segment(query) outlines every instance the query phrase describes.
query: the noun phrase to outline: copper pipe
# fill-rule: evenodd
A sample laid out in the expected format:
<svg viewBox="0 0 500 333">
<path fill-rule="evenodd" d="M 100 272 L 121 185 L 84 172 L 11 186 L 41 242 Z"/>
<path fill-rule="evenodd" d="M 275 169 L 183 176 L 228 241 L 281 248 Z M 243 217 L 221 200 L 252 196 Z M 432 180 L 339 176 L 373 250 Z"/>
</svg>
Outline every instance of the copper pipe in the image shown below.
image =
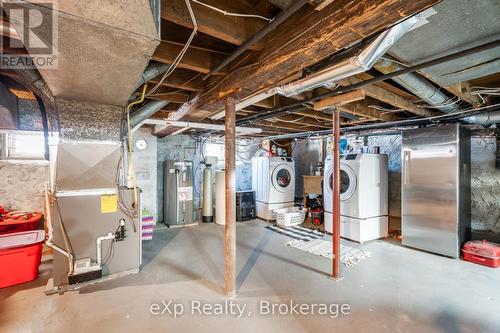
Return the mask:
<svg viewBox="0 0 500 333">
<path fill-rule="evenodd" d="M 235 142 L 236 106 L 235 101 L 233 97 L 227 97 L 225 104 L 225 208 L 226 206 L 225 218 L 225 293 L 226 297 L 233 297 L 236 293 L 236 171 L 235 158 L 236 146 Z"/>
<path fill-rule="evenodd" d="M 334 110 L 333 115 L 333 154 L 334 158 L 333 187 L 333 236 L 332 234 L 333 242 L 333 253 L 334 255 L 332 265 L 332 278 L 336 279 L 340 279 L 340 153 L 339 149 L 340 133 L 340 118 L 338 110 Z"/>
</svg>

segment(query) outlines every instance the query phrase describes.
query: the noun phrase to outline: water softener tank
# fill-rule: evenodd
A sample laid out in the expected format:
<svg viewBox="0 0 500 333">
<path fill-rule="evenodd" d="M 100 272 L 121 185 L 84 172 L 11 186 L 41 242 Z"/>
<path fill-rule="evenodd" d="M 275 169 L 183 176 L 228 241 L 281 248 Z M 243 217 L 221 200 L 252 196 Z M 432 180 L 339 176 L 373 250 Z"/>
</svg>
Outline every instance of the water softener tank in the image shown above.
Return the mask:
<svg viewBox="0 0 500 333">
<path fill-rule="evenodd" d="M 205 223 L 213 223 L 213 192 L 212 185 L 213 181 L 212 176 L 212 171 L 211 164 L 206 164 L 203 174 L 203 198 L 202 221 Z"/>
</svg>

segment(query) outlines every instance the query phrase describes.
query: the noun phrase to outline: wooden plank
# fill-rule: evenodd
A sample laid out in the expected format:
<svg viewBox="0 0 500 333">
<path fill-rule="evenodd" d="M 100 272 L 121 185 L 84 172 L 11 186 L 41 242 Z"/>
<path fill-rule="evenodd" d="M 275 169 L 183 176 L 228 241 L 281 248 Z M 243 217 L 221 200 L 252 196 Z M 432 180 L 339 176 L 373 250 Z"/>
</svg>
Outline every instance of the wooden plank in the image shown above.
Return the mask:
<svg viewBox="0 0 500 333">
<path fill-rule="evenodd" d="M 393 114 L 387 113 L 382 113 L 375 109 L 368 107 L 366 101 L 360 101 L 349 104 L 338 106 L 338 110 L 359 116 L 366 117 L 377 120 L 386 121 L 393 121 L 402 119 L 398 116 Z"/>
<path fill-rule="evenodd" d="M 213 68 L 223 60 L 222 56 L 220 55 L 198 49 L 189 48 L 183 57 L 178 67 L 187 69 L 203 73 L 209 73 L 212 67 Z M 177 56 L 182 51 L 182 46 L 175 44 L 165 42 L 161 42 L 153 54 L 152 59 L 162 63 L 171 64 Z"/>
<path fill-rule="evenodd" d="M 293 124 L 303 125 L 316 127 L 323 128 L 330 128 L 331 124 L 325 122 L 321 122 L 317 120 L 313 120 L 313 118 L 307 116 L 303 116 L 295 114 L 291 115 L 286 115 L 277 117 L 271 119 L 275 119 L 281 122 L 283 122 Z M 303 119 L 305 118 L 310 118 L 308 119 Z"/>
<path fill-rule="evenodd" d="M 310 118 L 323 120 L 331 122 L 332 120 L 331 116 L 325 113 L 318 111 L 316 111 L 307 109 L 303 111 L 294 112 L 294 114 Z"/>
<path fill-rule="evenodd" d="M 286 123 L 280 122 L 278 121 L 264 120 L 256 123 L 253 125 L 258 127 L 262 125 L 268 127 L 278 129 L 282 129 L 286 130 L 290 132 L 298 132 L 311 131 L 318 130 L 318 128 L 310 127 L 305 125 Z"/>
<path fill-rule="evenodd" d="M 235 100 L 231 97 L 226 98 L 225 116 L 225 190 L 225 278 L 225 295 L 232 298 L 236 293 L 236 164 L 235 159 L 236 153 L 235 126 L 236 122 L 235 115 Z"/>
<path fill-rule="evenodd" d="M 391 105 L 395 107 L 423 117 L 430 116 L 434 114 L 434 112 L 424 108 L 419 107 L 411 101 L 396 94 L 380 87 L 376 85 L 370 85 L 363 88 L 366 96 L 369 96 L 383 102 Z M 354 77 L 350 77 L 339 81 L 339 84 L 343 86 L 347 86 L 355 84 L 363 81 Z"/>
<path fill-rule="evenodd" d="M 198 31 L 217 38 L 235 45 L 241 45 L 268 23 L 261 19 L 227 16 L 201 5 L 195 3 L 191 3 L 196 19 L 198 27 Z M 193 27 L 192 22 L 184 0 L 169 0 L 167 1 L 162 1 L 161 8 L 161 18 L 185 27 L 192 29 Z M 260 49 L 262 44 L 258 43 L 251 49 Z"/>
<path fill-rule="evenodd" d="M 323 110 L 333 106 L 342 105 L 361 100 L 365 99 L 365 93 L 363 89 L 358 89 L 360 90 L 356 90 L 342 94 L 330 97 L 324 99 L 314 103 L 314 110 Z"/>
<path fill-rule="evenodd" d="M 160 93 L 155 93 L 147 97 L 150 99 L 157 100 L 162 100 L 174 103 L 184 103 L 188 101 L 189 101 L 189 95 L 185 94 L 186 93 L 166 92 L 158 92 Z"/>
<path fill-rule="evenodd" d="M 434 114 L 433 112 L 424 108 L 420 108 L 412 102 L 400 96 L 374 85 L 371 85 L 364 88 L 366 95 L 386 103 L 420 116 L 426 117 Z"/>
<path fill-rule="evenodd" d="M 169 76 L 163 81 L 162 86 L 196 92 L 201 91 L 205 88 L 205 81 L 203 81 L 201 73 L 185 69 L 178 68 Z M 162 76 L 161 75 L 149 81 L 152 86 L 159 82 Z"/>
<path fill-rule="evenodd" d="M 229 90 L 236 91 L 235 98 L 240 100 L 261 89 L 271 86 L 291 73 L 312 65 L 332 54 L 388 27 L 408 16 L 420 11 L 438 2 L 438 0 L 380 0 L 364 1 L 338 0 L 323 10 L 310 15 L 281 36 L 275 39 L 272 44 L 265 48 L 254 66 L 248 66 L 233 72 L 206 94 L 201 95 L 183 106 L 173 115 L 173 119 L 180 119 L 197 109 L 213 112 L 217 112 L 222 109 L 223 103 L 217 96 Z"/>
<path fill-rule="evenodd" d="M 406 91 L 401 89 L 394 86 L 388 82 L 386 82 L 382 81 L 374 84 L 379 87 L 384 89 L 401 96 L 413 102 L 420 99 L 419 98 Z M 357 78 L 364 81 L 367 80 L 374 78 L 375 77 L 371 75 L 365 72 L 366 73 L 360 73 L 355 76 Z"/>
<path fill-rule="evenodd" d="M 235 50 L 238 47 L 236 46 L 198 31 L 191 44 L 191 46 L 203 49 L 210 52 L 214 52 L 226 55 Z M 193 30 L 165 20 L 161 20 L 161 37 L 162 41 L 168 41 L 184 45 L 189 38 L 192 31 Z"/>
</svg>

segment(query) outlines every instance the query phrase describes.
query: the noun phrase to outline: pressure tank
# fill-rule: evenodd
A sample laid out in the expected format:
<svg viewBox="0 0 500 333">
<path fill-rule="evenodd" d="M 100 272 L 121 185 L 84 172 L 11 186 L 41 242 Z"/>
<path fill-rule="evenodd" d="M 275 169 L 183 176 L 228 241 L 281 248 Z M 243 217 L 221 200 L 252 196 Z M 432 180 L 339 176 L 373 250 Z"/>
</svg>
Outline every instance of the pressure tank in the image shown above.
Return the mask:
<svg viewBox="0 0 500 333">
<path fill-rule="evenodd" d="M 221 225 L 225 225 L 225 171 L 216 171 L 216 193 L 215 198 L 216 204 L 215 219 L 215 223 Z"/>
<path fill-rule="evenodd" d="M 212 174 L 212 169 L 210 164 L 206 164 L 203 174 L 203 198 L 202 219 L 203 223 L 213 223 L 213 190 L 212 185 L 213 181 Z"/>
</svg>

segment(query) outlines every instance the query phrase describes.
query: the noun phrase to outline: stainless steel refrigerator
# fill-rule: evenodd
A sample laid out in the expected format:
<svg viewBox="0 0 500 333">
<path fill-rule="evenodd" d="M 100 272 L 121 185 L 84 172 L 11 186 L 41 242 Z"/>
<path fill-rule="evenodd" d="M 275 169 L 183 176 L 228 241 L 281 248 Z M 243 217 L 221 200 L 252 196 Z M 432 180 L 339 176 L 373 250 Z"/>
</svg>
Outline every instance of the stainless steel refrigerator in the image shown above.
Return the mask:
<svg viewBox="0 0 500 333">
<path fill-rule="evenodd" d="M 193 223 L 193 170 L 191 161 L 171 160 L 164 161 L 164 223 L 169 226 L 183 225 Z"/>
<path fill-rule="evenodd" d="M 471 210 L 470 195 L 470 135 L 469 130 L 457 124 L 418 129 L 405 130 L 402 135 L 403 142 L 402 155 L 402 244 L 411 247 L 455 258 L 459 257 L 461 244 L 470 238 L 470 214 Z"/>
</svg>

